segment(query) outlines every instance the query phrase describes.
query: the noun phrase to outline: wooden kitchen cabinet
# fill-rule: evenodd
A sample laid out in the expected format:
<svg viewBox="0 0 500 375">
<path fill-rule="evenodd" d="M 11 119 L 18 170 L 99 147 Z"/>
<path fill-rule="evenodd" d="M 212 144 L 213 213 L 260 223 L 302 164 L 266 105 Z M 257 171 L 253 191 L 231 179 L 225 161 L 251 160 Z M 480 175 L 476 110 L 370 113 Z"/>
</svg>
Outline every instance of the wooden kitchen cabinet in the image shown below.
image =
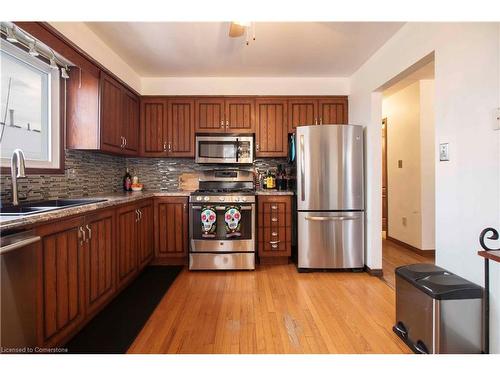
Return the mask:
<svg viewBox="0 0 500 375">
<path fill-rule="evenodd" d="M 348 106 L 347 97 L 343 96 L 338 96 L 334 97 L 316 97 L 296 98 L 288 100 L 289 132 L 294 132 L 297 126 L 308 125 L 335 124 L 344 124 L 348 123 Z"/>
<path fill-rule="evenodd" d="M 84 264 L 84 254 L 85 244 L 83 240 L 83 233 L 84 217 L 79 217 L 41 226 L 36 229 L 37 234 L 42 238 L 38 254 L 38 322 L 37 327 L 38 345 L 46 347 L 54 346 L 62 341 L 75 330 L 85 317 Z"/>
<path fill-rule="evenodd" d="M 167 126 L 168 108 L 167 110 L 168 100 L 165 98 L 154 98 L 146 97 L 141 99 L 141 155 L 146 156 L 166 156 L 167 148 Z"/>
<path fill-rule="evenodd" d="M 258 98 L 255 103 L 256 113 L 255 117 L 256 129 L 256 133 L 255 148 L 257 157 L 286 157 L 288 153 L 288 140 L 287 135 L 288 131 L 287 102 L 285 99 L 275 98 Z"/>
<path fill-rule="evenodd" d="M 85 255 L 85 276 L 86 280 L 85 284 L 86 296 L 85 305 L 87 314 L 92 314 L 103 306 L 111 297 L 115 291 L 116 282 L 115 275 L 116 270 L 115 267 L 115 209 L 108 209 L 85 217 L 86 246 Z"/>
<path fill-rule="evenodd" d="M 206 98 L 198 98 L 195 103 L 196 108 L 195 115 L 195 126 L 196 132 L 203 133 L 253 133 L 255 128 L 254 123 L 254 97 L 234 97 L 228 98 L 208 97 Z"/>
<path fill-rule="evenodd" d="M 125 86 L 109 75 L 95 67 L 87 65 L 86 69 L 72 68 L 67 84 L 67 113 L 66 136 L 68 149 L 84 149 L 101 151 L 123 155 L 137 155 L 139 148 L 139 97 L 129 90 Z"/>
<path fill-rule="evenodd" d="M 292 229 L 292 197 L 287 195 L 258 195 L 257 217 L 258 239 L 258 254 L 261 263 L 287 263 L 291 255 Z"/>
<path fill-rule="evenodd" d="M 136 204 L 131 204 L 118 208 L 116 213 L 117 217 L 117 277 L 118 289 L 134 277 L 137 270 L 138 255 L 137 246 L 137 224 L 139 216 Z"/>
<path fill-rule="evenodd" d="M 173 157 L 194 157 L 195 153 L 195 128 L 194 130 L 195 119 L 194 100 L 190 99 L 175 98 L 168 101 L 167 142 L 167 146 L 168 156 Z"/>
<path fill-rule="evenodd" d="M 155 200 L 155 255 L 157 263 L 174 264 L 185 264 L 187 260 L 188 248 L 188 197 L 162 197 Z"/>
<path fill-rule="evenodd" d="M 137 232 L 137 246 L 138 266 L 139 270 L 144 268 L 154 256 L 154 245 L 153 224 L 154 212 L 152 200 L 148 200 L 138 205 L 139 216 Z"/>
</svg>

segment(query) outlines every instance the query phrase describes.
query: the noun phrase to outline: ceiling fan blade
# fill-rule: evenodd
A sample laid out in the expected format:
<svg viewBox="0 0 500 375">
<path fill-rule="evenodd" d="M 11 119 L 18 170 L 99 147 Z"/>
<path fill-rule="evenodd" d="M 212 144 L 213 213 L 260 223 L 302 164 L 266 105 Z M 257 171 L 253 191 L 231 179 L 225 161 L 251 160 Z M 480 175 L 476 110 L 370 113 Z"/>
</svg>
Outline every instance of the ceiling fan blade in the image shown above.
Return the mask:
<svg viewBox="0 0 500 375">
<path fill-rule="evenodd" d="M 229 32 L 229 36 L 234 38 L 243 36 L 245 31 L 245 27 L 237 24 L 233 22 L 231 22 Z"/>
</svg>

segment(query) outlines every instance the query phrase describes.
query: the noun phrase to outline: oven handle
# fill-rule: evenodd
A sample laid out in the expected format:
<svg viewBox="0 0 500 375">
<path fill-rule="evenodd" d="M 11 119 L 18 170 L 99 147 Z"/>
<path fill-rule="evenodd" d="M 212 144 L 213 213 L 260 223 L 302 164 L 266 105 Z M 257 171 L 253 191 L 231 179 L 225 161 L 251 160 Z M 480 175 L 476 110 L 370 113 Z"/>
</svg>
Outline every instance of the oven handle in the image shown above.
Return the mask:
<svg viewBox="0 0 500 375">
<path fill-rule="evenodd" d="M 243 210 L 251 210 L 254 208 L 251 205 L 249 206 L 241 206 L 240 209 Z M 226 210 L 226 207 L 224 206 L 216 206 L 215 209 L 219 211 L 224 210 Z M 194 206 L 194 205 L 190 207 L 195 210 L 201 210 L 202 208 L 202 206 Z"/>
</svg>

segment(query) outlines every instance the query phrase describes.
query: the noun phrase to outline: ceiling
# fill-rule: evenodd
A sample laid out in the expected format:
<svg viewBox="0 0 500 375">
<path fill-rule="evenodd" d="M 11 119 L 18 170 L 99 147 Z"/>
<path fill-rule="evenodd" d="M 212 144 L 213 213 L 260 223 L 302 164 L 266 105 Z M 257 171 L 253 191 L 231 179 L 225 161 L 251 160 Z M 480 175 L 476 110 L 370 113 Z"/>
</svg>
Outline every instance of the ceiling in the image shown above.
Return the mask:
<svg viewBox="0 0 500 375">
<path fill-rule="evenodd" d="M 112 49 L 120 56 L 142 77 L 159 77 L 168 76 L 189 77 L 212 76 L 280 76 L 316 77 L 324 76 L 347 77 L 354 72 L 404 24 L 402 23 L 378 22 L 259 22 L 255 23 L 256 39 L 247 46 L 244 38 L 228 38 L 229 22 L 90 22 L 86 24 Z"/>
</svg>

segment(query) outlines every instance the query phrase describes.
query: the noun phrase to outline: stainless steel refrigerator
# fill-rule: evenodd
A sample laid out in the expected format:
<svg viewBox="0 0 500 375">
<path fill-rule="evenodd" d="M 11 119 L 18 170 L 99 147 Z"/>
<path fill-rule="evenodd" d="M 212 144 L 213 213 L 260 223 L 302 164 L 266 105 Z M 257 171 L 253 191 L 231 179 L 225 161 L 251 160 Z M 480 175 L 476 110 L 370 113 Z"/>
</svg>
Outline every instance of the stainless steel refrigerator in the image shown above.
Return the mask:
<svg viewBox="0 0 500 375">
<path fill-rule="evenodd" d="M 354 125 L 318 125 L 316 126 L 298 126 L 296 132 L 297 199 L 298 255 L 298 269 L 347 269 L 364 267 L 364 228 L 363 127 Z"/>
</svg>

